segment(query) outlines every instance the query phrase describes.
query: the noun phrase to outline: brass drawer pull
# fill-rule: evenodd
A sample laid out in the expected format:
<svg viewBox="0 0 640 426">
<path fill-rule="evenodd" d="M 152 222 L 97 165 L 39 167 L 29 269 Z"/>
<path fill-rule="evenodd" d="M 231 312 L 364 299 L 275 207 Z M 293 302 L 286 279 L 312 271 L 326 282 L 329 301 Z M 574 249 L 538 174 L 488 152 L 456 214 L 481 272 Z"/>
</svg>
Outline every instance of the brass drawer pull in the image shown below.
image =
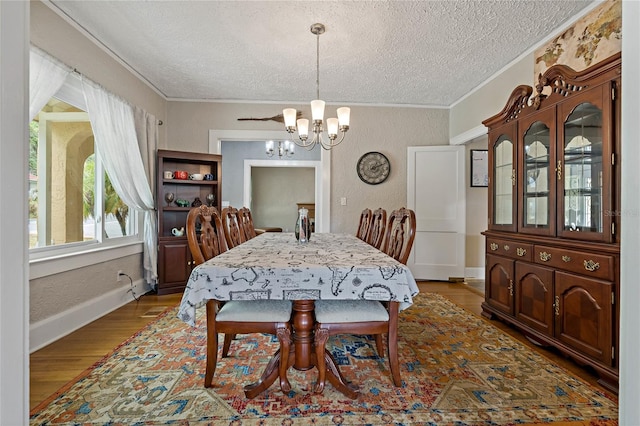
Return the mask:
<svg viewBox="0 0 640 426">
<path fill-rule="evenodd" d="M 584 260 L 584 266 L 587 271 L 594 272 L 599 269 L 600 266 L 599 263 L 595 262 L 592 260 Z"/>
<path fill-rule="evenodd" d="M 566 263 L 570 262 L 571 261 L 571 257 L 566 255 L 563 255 L 562 258 L 562 260 Z"/>
<path fill-rule="evenodd" d="M 541 261 L 542 261 L 546 262 L 550 260 L 552 256 L 550 253 L 544 252 L 540 252 L 539 256 Z"/>
<path fill-rule="evenodd" d="M 490 248 L 492 251 L 496 251 L 499 247 L 497 243 L 492 243 L 490 244 Z"/>
<path fill-rule="evenodd" d="M 508 245 L 504 245 L 504 249 L 505 251 L 509 251 L 510 250 L 510 246 Z"/>
<path fill-rule="evenodd" d="M 516 250 L 516 252 L 517 256 L 522 257 L 526 255 L 527 251 L 526 249 L 519 247 Z"/>
<path fill-rule="evenodd" d="M 560 301 L 559 296 L 556 295 L 555 297 L 555 301 L 553 305 L 554 307 L 555 315 L 558 316 L 560 315 Z"/>
<path fill-rule="evenodd" d="M 513 280 L 510 280 L 508 289 L 511 297 L 514 293 Z"/>
</svg>

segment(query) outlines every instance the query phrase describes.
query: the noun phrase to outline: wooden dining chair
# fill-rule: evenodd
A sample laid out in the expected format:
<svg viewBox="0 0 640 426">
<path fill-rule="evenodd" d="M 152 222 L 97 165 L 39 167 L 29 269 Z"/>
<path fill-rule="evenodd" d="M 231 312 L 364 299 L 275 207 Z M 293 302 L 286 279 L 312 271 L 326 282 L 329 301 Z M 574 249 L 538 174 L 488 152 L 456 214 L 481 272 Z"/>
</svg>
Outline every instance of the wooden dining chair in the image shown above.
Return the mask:
<svg viewBox="0 0 640 426">
<path fill-rule="evenodd" d="M 356 235 L 360 240 L 366 241 L 369 233 L 372 221 L 372 210 L 366 207 L 361 213 L 359 223 L 357 230 Z"/>
<path fill-rule="evenodd" d="M 316 319 L 315 334 L 315 342 L 318 373 L 318 379 L 315 392 L 323 392 L 326 372 L 325 347 L 329 336 L 339 334 L 361 334 L 374 336 L 378 355 L 383 357 L 383 335 L 386 335 L 387 354 L 393 382 L 395 386 L 401 386 L 401 379 L 399 365 L 397 343 L 399 302 L 395 301 L 345 300 L 320 300 L 315 302 L 315 315 Z M 392 212 L 387 221 L 382 251 L 401 263 L 406 264 L 414 241 L 416 225 L 415 214 L 412 210 L 403 207 Z"/>
<path fill-rule="evenodd" d="M 373 212 L 369 232 L 367 236 L 366 241 L 371 245 L 378 249 L 380 249 L 382 245 L 386 227 L 387 219 L 387 212 L 382 208 L 378 208 Z"/>
<path fill-rule="evenodd" d="M 218 333 L 224 333 L 225 337 L 223 345 L 222 356 L 227 358 L 231 343 L 237 334 L 258 333 L 267 333 L 276 335 L 280 343 L 281 357 L 281 363 L 279 369 L 281 380 L 280 386 L 286 393 L 289 389 L 289 385 L 285 378 L 290 346 L 291 329 L 289 324 L 292 308 L 291 302 L 278 300 L 222 301 L 211 299 L 206 304 L 207 332 L 207 349 L 205 379 L 204 383 L 205 387 L 211 387 L 217 364 L 218 340 Z M 200 264 L 226 251 L 227 247 L 222 222 L 216 208 L 203 205 L 192 209 L 188 212 L 186 227 L 188 245 L 195 263 Z"/>
<path fill-rule="evenodd" d="M 218 211 L 215 207 L 200 205 L 202 206 L 192 208 L 187 215 L 186 228 L 187 241 L 193 259 L 196 265 L 198 265 L 228 250 Z"/>
<path fill-rule="evenodd" d="M 238 210 L 238 213 L 241 227 L 243 229 L 246 240 L 252 239 L 257 236 L 257 235 L 252 216 L 250 209 L 246 207 L 243 207 Z"/>
<path fill-rule="evenodd" d="M 329 355 L 325 350 L 329 336 L 341 334 L 350 334 L 373 335 L 376 340 L 376 349 L 379 356 L 384 357 L 383 335 L 387 335 L 387 352 L 391 374 L 394 385 L 398 387 L 402 385 L 399 365 L 397 344 L 399 301 L 384 302 L 370 300 L 316 300 L 315 305 L 315 313 L 316 323 L 314 332 L 315 338 L 316 366 L 318 370 L 318 379 L 314 391 L 322 394 L 325 384 L 327 359 Z"/>
<path fill-rule="evenodd" d="M 227 244 L 230 249 L 246 241 L 247 239 L 245 235 L 244 230 L 241 225 L 241 221 L 238 210 L 231 206 L 229 206 L 222 209 L 222 223 Z"/>
<path fill-rule="evenodd" d="M 414 242 L 416 230 L 416 218 L 413 210 L 404 207 L 395 210 L 390 214 L 387 222 L 383 244 L 381 250 L 401 263 L 406 265 L 409 256 Z"/>
</svg>

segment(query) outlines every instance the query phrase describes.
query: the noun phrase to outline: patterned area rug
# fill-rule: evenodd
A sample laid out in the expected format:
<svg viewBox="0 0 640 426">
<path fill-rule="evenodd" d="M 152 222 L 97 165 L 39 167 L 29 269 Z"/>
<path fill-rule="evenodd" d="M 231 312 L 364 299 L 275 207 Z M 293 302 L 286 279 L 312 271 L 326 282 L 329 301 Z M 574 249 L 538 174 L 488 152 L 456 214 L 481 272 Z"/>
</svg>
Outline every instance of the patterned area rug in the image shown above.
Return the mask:
<svg viewBox="0 0 640 426">
<path fill-rule="evenodd" d="M 436 294 L 422 293 L 416 297 L 414 306 L 400 314 L 399 349 L 403 387 L 393 387 L 386 360 L 376 356 L 374 342 L 363 336 L 335 336 L 328 344 L 345 377 L 361 387 L 358 400 L 347 399 L 328 383 L 322 396 L 309 392 L 317 374 L 315 369 L 305 372 L 290 370 L 291 391 L 284 396 L 277 383 L 253 401 L 244 398 L 243 385 L 257 380 L 277 345 L 277 341 L 266 335 L 243 335 L 233 342 L 229 357 L 219 360 L 212 390 L 203 388 L 206 338 L 203 308 L 199 310 L 196 328 L 191 328 L 176 317 L 177 308 L 172 308 L 78 378 L 32 410 L 30 425 L 203 425 L 207 424 L 254 425 L 380 425 L 385 424 L 474 425 L 481 424 L 500 425 L 560 422 L 571 424 L 617 425 L 617 399 L 592 387 L 524 346 L 483 319 L 473 315 Z"/>
</svg>

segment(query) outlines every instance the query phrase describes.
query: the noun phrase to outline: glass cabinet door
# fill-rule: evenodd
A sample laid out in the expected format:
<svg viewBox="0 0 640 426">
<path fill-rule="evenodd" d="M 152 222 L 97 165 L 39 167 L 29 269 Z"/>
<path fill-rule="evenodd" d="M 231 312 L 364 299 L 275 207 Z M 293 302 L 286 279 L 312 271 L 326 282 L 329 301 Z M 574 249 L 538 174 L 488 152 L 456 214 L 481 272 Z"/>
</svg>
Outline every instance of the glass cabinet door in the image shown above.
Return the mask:
<svg viewBox="0 0 640 426">
<path fill-rule="evenodd" d="M 555 214 L 554 191 L 555 182 L 550 172 L 554 155 L 555 131 L 555 118 L 554 109 L 547 109 L 525 119 L 520 123 L 522 131 L 522 144 L 523 148 L 519 158 L 520 163 L 518 169 L 520 174 L 519 201 L 519 232 L 547 235 L 554 233 Z"/>
<path fill-rule="evenodd" d="M 515 197 L 515 186 L 516 180 L 514 158 L 515 148 L 514 143 L 515 125 L 511 125 L 506 129 L 498 129 L 498 131 L 490 133 L 490 137 L 493 142 L 491 146 L 490 164 L 489 162 L 492 184 L 492 191 L 490 197 L 490 216 L 491 221 L 489 225 L 490 229 L 511 230 L 515 231 L 515 227 L 514 214 L 516 210 Z"/>
<path fill-rule="evenodd" d="M 602 130 L 603 114 L 608 113 L 603 110 L 601 90 L 588 95 L 584 101 L 577 102 L 562 117 L 566 117 L 563 128 L 562 163 L 558 165 L 558 180 L 563 187 L 558 208 L 561 221 L 558 225 L 560 234 L 565 237 L 582 239 L 610 241 L 612 237 L 608 228 L 612 221 L 603 213 L 611 209 L 611 191 L 603 191 L 610 186 L 611 166 L 611 149 L 608 135 Z M 603 161 L 609 162 L 607 166 Z"/>
</svg>

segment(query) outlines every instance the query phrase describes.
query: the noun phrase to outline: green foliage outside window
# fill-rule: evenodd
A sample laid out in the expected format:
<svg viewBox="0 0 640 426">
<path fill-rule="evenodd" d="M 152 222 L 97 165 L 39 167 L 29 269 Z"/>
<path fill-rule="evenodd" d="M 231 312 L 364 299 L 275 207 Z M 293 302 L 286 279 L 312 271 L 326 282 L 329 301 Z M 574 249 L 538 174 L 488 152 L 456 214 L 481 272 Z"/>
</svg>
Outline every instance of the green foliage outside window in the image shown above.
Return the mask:
<svg viewBox="0 0 640 426">
<path fill-rule="evenodd" d="M 127 236 L 126 223 L 128 215 L 128 207 L 120 198 L 114 189 L 112 184 L 107 174 L 105 174 L 105 189 L 104 212 L 107 215 L 112 214 L 118 222 L 123 236 Z M 83 216 L 85 219 L 89 217 L 94 218 L 95 206 L 95 155 L 91 155 L 85 162 L 83 181 Z"/>
</svg>

